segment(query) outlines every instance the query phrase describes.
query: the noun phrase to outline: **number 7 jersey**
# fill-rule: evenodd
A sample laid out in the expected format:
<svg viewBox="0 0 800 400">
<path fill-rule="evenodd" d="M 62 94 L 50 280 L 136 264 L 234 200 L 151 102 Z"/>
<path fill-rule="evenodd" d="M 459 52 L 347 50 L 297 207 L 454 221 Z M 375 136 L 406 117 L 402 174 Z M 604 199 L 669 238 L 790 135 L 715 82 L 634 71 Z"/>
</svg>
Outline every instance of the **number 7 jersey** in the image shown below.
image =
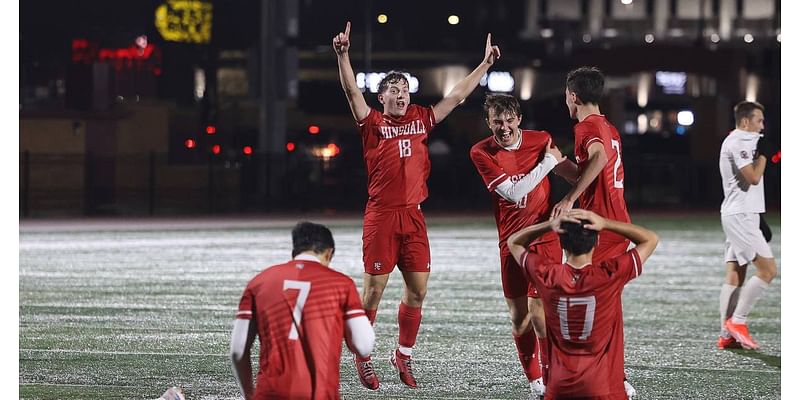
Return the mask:
<svg viewBox="0 0 800 400">
<path fill-rule="evenodd" d="M 594 181 L 589 185 L 580 198 L 580 207 L 594 212 L 604 217 L 618 221 L 630 223 L 630 218 L 624 197 L 624 168 L 622 162 L 622 149 L 620 135 L 614 126 L 602 115 L 592 114 L 574 126 L 575 138 L 575 157 L 581 173 L 588 167 L 588 148 L 597 141 L 603 145 L 608 161 Z"/>
<path fill-rule="evenodd" d="M 436 124 L 432 108 L 412 104 L 408 106 L 406 114 L 401 117 L 393 117 L 372 109 L 365 119 L 357 121 L 360 130 L 367 173 L 368 183 L 369 206 L 378 206 L 382 208 L 396 209 L 417 206 L 427 198 L 428 191 L 426 182 L 430 172 L 430 163 L 427 144 L 428 134 Z"/>
</svg>

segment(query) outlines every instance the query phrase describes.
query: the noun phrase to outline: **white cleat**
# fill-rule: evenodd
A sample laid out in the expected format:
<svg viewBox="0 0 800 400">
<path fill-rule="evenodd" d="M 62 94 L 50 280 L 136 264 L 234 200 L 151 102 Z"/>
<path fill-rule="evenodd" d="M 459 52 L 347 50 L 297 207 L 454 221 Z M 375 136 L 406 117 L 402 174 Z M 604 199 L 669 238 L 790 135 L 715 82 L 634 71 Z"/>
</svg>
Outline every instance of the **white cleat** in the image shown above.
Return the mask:
<svg viewBox="0 0 800 400">
<path fill-rule="evenodd" d="M 634 387 L 626 380 L 624 380 L 624 387 L 627 395 L 629 399 L 635 397 L 637 393 Z"/>
<path fill-rule="evenodd" d="M 531 395 L 529 400 L 540 400 L 544 396 L 546 389 L 545 385 L 543 383 L 543 378 L 541 377 L 529 382 L 530 383 Z"/>
</svg>

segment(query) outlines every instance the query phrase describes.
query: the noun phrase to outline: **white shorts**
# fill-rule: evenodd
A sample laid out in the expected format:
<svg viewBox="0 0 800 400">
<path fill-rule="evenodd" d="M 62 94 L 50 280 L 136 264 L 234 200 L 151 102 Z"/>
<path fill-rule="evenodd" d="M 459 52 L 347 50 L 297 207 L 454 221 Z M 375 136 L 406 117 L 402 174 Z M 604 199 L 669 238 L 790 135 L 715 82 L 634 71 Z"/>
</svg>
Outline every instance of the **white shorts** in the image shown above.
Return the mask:
<svg viewBox="0 0 800 400">
<path fill-rule="evenodd" d="M 741 214 L 726 215 L 721 217 L 722 227 L 726 236 L 724 257 L 726 262 L 735 262 L 742 266 L 750 262 L 755 259 L 756 255 L 767 258 L 774 258 L 773 254 L 762 233 L 759 228 L 760 219 L 758 213 L 739 213 Z"/>
</svg>

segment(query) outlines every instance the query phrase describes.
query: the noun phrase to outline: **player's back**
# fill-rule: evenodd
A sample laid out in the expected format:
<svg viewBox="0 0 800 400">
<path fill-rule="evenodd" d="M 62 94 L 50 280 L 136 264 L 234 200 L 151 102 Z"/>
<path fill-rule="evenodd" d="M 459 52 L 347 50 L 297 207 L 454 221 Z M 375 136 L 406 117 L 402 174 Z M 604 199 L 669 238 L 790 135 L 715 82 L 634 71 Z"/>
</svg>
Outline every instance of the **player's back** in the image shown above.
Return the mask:
<svg viewBox="0 0 800 400">
<path fill-rule="evenodd" d="M 622 142 L 618 131 L 603 115 L 591 114 L 582 121 L 575 125 L 575 157 L 582 172 L 588 164 L 588 149 L 594 142 L 599 142 L 603 145 L 607 158 L 606 164 L 597 177 L 588 187 L 581 196 L 580 201 L 581 208 L 590 210 L 606 218 L 629 223 L 630 219 L 624 197 L 624 167 L 622 161 Z"/>
<path fill-rule="evenodd" d="M 636 251 L 632 250 L 610 260 L 580 268 L 544 259 L 532 253 L 523 261 L 528 275 L 534 283 L 544 303 L 550 362 L 547 392 L 549 398 L 567 398 L 572 397 L 614 399 L 627 399 L 623 385 L 624 375 L 624 338 L 621 297 L 624 284 L 641 273 L 641 264 Z"/>
<path fill-rule="evenodd" d="M 251 281 L 246 290 L 250 290 L 255 300 L 255 309 L 261 348 L 260 365 L 256 388 L 256 398 L 311 398 L 318 399 L 338 398 L 339 378 L 339 368 L 345 316 L 349 309 L 356 307 L 360 309 L 360 302 L 354 302 L 358 296 L 352 279 L 317 262 L 305 260 L 295 260 L 268 268 Z"/>
</svg>

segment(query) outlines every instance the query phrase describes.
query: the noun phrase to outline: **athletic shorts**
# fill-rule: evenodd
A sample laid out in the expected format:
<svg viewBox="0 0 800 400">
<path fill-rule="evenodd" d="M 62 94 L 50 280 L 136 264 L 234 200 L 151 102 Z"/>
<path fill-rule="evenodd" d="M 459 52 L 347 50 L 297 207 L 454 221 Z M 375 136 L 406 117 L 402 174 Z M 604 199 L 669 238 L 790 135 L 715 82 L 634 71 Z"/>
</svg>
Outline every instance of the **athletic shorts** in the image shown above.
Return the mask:
<svg viewBox="0 0 800 400">
<path fill-rule="evenodd" d="M 504 295 L 507 299 L 512 299 L 527 295 L 527 297 L 536 298 L 540 298 L 532 282 L 528 282 L 522 267 L 520 267 L 505 245 L 501 247 L 501 278 Z M 554 232 L 548 232 L 537 241 L 530 245 L 529 249 L 534 252 L 550 259 L 557 263 L 563 262 L 563 254 L 558 237 Z"/>
<path fill-rule="evenodd" d="M 425 220 L 419 205 L 415 207 L 395 210 L 379 211 L 368 208 L 365 213 L 362 238 L 363 248 L 363 260 L 365 272 L 372 275 L 391 274 L 396 264 L 401 271 L 412 272 L 430 272 L 430 250 Z"/>
<path fill-rule="evenodd" d="M 592 257 L 592 263 L 595 264 L 605 261 L 622 254 L 629 250 L 630 240 L 618 234 L 608 231 L 601 231 L 598 235 L 598 243 L 594 250 Z"/>
<path fill-rule="evenodd" d="M 773 254 L 762 233 L 759 228 L 760 219 L 758 213 L 738 213 L 740 214 L 726 215 L 721 217 L 722 227 L 726 237 L 724 255 L 726 262 L 735 262 L 742 266 L 747 264 L 755 259 L 756 255 L 767 258 L 774 258 Z"/>
</svg>

